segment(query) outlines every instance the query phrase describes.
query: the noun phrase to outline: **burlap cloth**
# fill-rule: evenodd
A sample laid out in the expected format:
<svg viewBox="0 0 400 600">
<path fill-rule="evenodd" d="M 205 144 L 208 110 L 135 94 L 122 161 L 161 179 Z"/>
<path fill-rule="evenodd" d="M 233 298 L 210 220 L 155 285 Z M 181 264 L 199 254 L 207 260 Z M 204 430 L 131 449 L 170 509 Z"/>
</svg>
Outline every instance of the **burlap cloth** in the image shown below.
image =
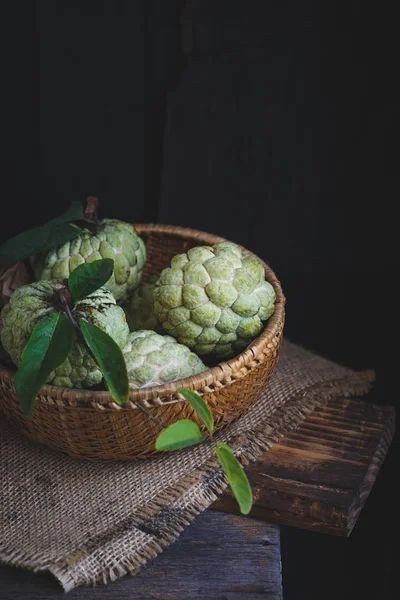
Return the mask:
<svg viewBox="0 0 400 600">
<path fill-rule="evenodd" d="M 147 461 L 106 463 L 75 460 L 22 438 L 13 427 L 2 420 L 0 427 L 0 561 L 36 571 L 49 570 L 67 591 L 79 585 L 91 585 L 112 581 L 128 573 L 136 574 L 142 565 L 174 540 L 196 515 L 208 507 L 226 487 L 226 480 L 209 444 L 205 444 Z M 355 372 L 326 360 L 285 340 L 279 362 L 267 388 L 249 412 L 216 437 L 231 443 L 244 463 L 253 460 L 289 431 L 294 429 L 314 408 L 334 396 L 365 393 L 374 379 L 373 371 Z"/>
</svg>

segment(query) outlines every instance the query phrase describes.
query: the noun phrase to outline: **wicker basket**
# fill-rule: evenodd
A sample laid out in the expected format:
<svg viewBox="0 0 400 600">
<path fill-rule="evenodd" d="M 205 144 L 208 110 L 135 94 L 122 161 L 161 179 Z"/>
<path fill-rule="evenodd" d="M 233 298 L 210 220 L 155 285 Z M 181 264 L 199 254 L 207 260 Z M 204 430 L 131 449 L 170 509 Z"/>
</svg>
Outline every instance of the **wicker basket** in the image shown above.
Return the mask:
<svg viewBox="0 0 400 600">
<path fill-rule="evenodd" d="M 191 407 L 176 391 L 176 387 L 186 387 L 197 391 L 209 405 L 214 417 L 216 429 L 220 429 L 240 416 L 252 405 L 271 377 L 280 353 L 285 312 L 285 300 L 280 284 L 272 270 L 264 263 L 267 280 L 274 286 L 277 298 L 275 311 L 261 335 L 241 354 L 204 372 L 186 379 L 148 389 L 132 391 L 129 403 L 121 408 L 112 399 L 110 393 L 70 389 L 47 385 L 42 388 L 36 402 L 32 420 L 26 419 L 20 408 L 14 385 L 15 372 L 0 364 L 0 410 L 29 438 L 78 458 L 113 460 L 145 458 L 155 454 L 155 440 L 162 428 L 147 417 L 132 401 L 137 400 L 157 419 L 169 424 L 181 418 L 197 419 Z M 148 256 L 144 274 L 144 279 L 166 267 L 174 254 L 186 251 L 196 245 L 210 245 L 226 240 L 217 236 L 185 228 L 164 225 L 144 224 L 135 227 L 146 243 Z"/>
</svg>

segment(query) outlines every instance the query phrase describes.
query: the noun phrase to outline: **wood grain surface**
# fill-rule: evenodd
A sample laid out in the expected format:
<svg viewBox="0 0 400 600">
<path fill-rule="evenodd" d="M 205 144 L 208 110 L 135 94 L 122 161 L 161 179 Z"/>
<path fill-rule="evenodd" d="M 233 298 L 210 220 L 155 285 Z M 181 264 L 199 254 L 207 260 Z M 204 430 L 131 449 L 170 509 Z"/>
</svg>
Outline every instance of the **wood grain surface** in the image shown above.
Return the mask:
<svg viewBox="0 0 400 600">
<path fill-rule="evenodd" d="M 252 486 L 255 502 L 250 517 L 257 519 L 342 536 L 349 536 L 374 484 L 394 434 L 395 412 L 391 406 L 380 406 L 356 399 L 341 398 L 332 401 L 326 406 L 315 410 L 296 431 L 286 436 L 256 463 L 245 467 Z M 237 513 L 237 505 L 229 491 L 211 507 L 216 510 Z"/>
<path fill-rule="evenodd" d="M 94 588 L 79 588 L 70 592 L 66 596 L 50 574 L 35 574 L 21 569 L 0 566 L 0 600 L 54 600 L 64 598 L 71 600 L 183 600 L 205 599 L 210 600 L 282 600 L 280 545 L 279 527 L 232 515 L 207 510 L 195 519 L 194 523 L 183 532 L 179 539 L 153 560 L 136 577 L 125 577 L 111 584 Z"/>
</svg>

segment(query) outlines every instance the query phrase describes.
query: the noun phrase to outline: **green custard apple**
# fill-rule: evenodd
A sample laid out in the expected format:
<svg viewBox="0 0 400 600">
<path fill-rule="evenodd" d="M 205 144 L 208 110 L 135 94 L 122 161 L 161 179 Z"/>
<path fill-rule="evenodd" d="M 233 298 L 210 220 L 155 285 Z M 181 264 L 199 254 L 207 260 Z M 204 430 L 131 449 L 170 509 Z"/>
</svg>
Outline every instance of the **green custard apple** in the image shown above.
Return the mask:
<svg viewBox="0 0 400 600">
<path fill-rule="evenodd" d="M 146 330 L 153 330 L 157 331 L 160 329 L 160 325 L 154 311 L 153 287 L 158 278 L 158 275 L 152 275 L 147 282 L 141 282 L 138 288 L 133 293 L 131 297 L 123 306 L 126 315 L 127 321 L 131 331 Z"/>
<path fill-rule="evenodd" d="M 19 288 L 12 295 L 9 302 L 3 309 L 1 313 L 3 327 L 1 334 L 1 343 L 10 356 L 15 365 L 19 366 L 25 348 L 38 321 L 52 313 L 60 310 L 57 300 L 57 290 L 65 287 L 62 281 L 53 280 L 51 281 L 39 281 Z M 129 334 L 129 329 L 124 312 L 121 307 L 117 305 L 114 297 L 105 287 L 101 287 L 72 307 L 72 315 L 76 318 L 81 318 L 89 322 L 106 332 L 118 345 L 121 349 L 126 346 Z M 47 383 L 72 388 L 89 388 L 100 383 L 103 378 L 101 371 L 84 344 L 77 338 L 67 359 L 49 375 Z"/>
<path fill-rule="evenodd" d="M 264 266 L 252 255 L 243 252 L 239 246 L 230 242 L 222 242 L 211 247 L 205 246 L 198 246 L 173 257 L 169 267 L 163 270 L 153 289 L 155 314 L 166 332 L 201 356 L 208 356 L 216 360 L 229 359 L 241 352 L 263 329 L 267 320 L 274 313 L 276 296 L 273 287 L 265 278 Z"/>
<path fill-rule="evenodd" d="M 93 230 L 83 229 L 77 237 L 43 256 L 32 258 L 35 280 L 67 279 L 73 270 L 79 265 L 85 262 L 91 262 L 104 258 L 110 258 L 114 260 L 114 271 L 106 286 L 112 293 L 119 304 L 126 301 L 134 289 L 138 288 L 146 258 L 146 250 L 144 242 L 137 233 L 133 225 L 119 220 L 106 218 L 94 223 Z"/>
<path fill-rule="evenodd" d="M 130 333 L 128 343 L 123 350 L 131 389 L 155 386 L 185 378 L 207 370 L 206 366 L 197 355 L 192 352 L 189 348 L 177 342 L 173 337 L 166 335 L 161 335 L 149 330 L 143 330 Z"/>
</svg>

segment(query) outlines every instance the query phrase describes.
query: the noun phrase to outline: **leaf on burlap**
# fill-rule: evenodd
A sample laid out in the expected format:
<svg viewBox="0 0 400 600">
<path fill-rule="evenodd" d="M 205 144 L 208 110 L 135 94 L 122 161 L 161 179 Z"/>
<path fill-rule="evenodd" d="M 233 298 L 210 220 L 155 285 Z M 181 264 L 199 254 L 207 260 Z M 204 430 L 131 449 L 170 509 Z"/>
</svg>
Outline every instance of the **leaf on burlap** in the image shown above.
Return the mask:
<svg viewBox="0 0 400 600">
<path fill-rule="evenodd" d="M 231 489 L 239 505 L 241 513 L 245 515 L 249 513 L 252 507 L 253 498 L 251 488 L 247 477 L 242 466 L 235 456 L 232 448 L 223 442 L 218 442 L 215 452 L 221 464 Z"/>
<path fill-rule="evenodd" d="M 214 422 L 212 413 L 209 407 L 206 403 L 203 398 L 196 393 L 189 389 L 180 387 L 176 390 L 183 395 L 185 399 L 191 406 L 196 412 L 199 417 L 205 425 L 210 433 L 212 433 L 214 428 Z"/>
<path fill-rule="evenodd" d="M 170 451 L 182 449 L 191 446 L 195 445 L 205 440 L 207 436 L 202 435 L 199 426 L 194 421 L 183 419 L 172 424 L 161 432 L 156 441 L 156 449 L 160 451 Z"/>
</svg>

